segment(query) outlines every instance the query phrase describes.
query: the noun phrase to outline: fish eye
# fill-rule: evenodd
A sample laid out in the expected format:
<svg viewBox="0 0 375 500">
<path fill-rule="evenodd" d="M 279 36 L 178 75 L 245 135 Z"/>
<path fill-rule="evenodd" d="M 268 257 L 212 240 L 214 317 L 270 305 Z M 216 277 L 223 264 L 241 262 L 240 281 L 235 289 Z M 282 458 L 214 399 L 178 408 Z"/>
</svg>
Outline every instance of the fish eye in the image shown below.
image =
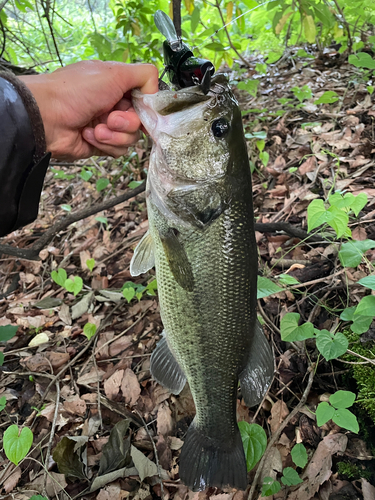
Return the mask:
<svg viewBox="0 0 375 500">
<path fill-rule="evenodd" d="M 222 117 L 214 121 L 211 126 L 213 134 L 216 137 L 223 137 L 229 130 L 230 126 L 228 120 Z"/>
</svg>

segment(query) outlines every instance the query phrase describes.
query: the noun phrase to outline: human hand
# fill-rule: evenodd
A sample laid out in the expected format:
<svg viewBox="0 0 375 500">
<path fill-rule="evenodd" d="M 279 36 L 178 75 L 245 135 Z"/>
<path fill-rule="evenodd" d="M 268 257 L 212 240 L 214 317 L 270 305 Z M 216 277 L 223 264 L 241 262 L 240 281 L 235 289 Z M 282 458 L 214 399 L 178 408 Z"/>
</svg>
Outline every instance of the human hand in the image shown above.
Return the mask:
<svg viewBox="0 0 375 500">
<path fill-rule="evenodd" d="M 158 89 L 158 72 L 155 66 L 148 64 L 127 64 L 116 62 L 107 62 L 90 60 L 72 64 L 48 74 L 30 75 L 19 77 L 33 94 L 40 110 L 45 129 L 47 148 L 54 158 L 71 160 L 89 157 L 93 155 L 109 155 L 115 157 L 125 154 L 128 146 L 135 143 L 139 137 L 140 121 L 131 104 L 130 91 L 134 88 L 140 88 L 143 93 L 155 93 Z"/>
</svg>

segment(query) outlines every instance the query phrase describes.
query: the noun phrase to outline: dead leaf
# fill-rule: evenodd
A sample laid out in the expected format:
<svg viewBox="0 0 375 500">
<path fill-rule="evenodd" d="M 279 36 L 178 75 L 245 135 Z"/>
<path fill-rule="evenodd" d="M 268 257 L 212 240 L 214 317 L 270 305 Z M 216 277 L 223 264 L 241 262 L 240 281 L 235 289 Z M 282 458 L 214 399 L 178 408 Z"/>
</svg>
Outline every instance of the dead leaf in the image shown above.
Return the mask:
<svg viewBox="0 0 375 500">
<path fill-rule="evenodd" d="M 104 382 L 104 389 L 105 393 L 108 398 L 108 399 L 112 400 L 118 395 L 123 377 L 124 373 L 124 370 L 117 370 L 113 375 L 106 380 Z"/>
<path fill-rule="evenodd" d="M 289 412 L 287 406 L 284 401 L 278 400 L 273 406 L 271 410 L 271 417 L 269 418 L 269 422 L 271 429 L 272 434 L 274 434 L 277 430 L 285 418 L 288 416 Z"/>
<path fill-rule="evenodd" d="M 375 498 L 375 487 L 369 483 L 366 479 L 362 478 L 361 477 L 362 486 L 363 500 L 374 500 Z"/>
<path fill-rule="evenodd" d="M 316 157 L 314 156 L 310 156 L 307 160 L 300 165 L 298 169 L 301 175 L 305 175 L 307 172 L 311 172 L 315 171 L 317 164 Z"/>
<path fill-rule="evenodd" d="M 72 477 L 80 479 L 85 481 L 87 480 L 86 476 L 84 472 L 84 466 L 78 454 L 74 450 L 75 446 L 75 442 L 67 437 L 63 437 L 60 441 L 55 448 L 53 452 L 53 458 L 57 465 L 60 473 L 61 473 L 68 477 Z"/>
<path fill-rule="evenodd" d="M 172 433 L 174 425 L 173 422 L 172 413 L 167 403 L 162 403 L 158 410 L 157 421 L 157 430 L 160 435 L 166 436 Z"/>
<path fill-rule="evenodd" d="M 118 483 L 114 484 L 113 483 L 100 490 L 96 498 L 98 500 L 122 500 L 121 489 Z"/>
<path fill-rule="evenodd" d="M 299 488 L 288 497 L 288 500 L 310 500 L 318 491 L 321 485 L 331 477 L 332 473 L 332 455 L 338 452 L 343 453 L 347 446 L 348 439 L 346 435 L 338 433 L 328 435 L 320 442 L 302 477 L 305 481 Z"/>
<path fill-rule="evenodd" d="M 122 392 L 125 402 L 131 406 L 135 405 L 140 395 L 141 389 L 137 377 L 131 369 L 127 368 L 124 373 L 121 384 L 121 388 Z"/>
<path fill-rule="evenodd" d="M 59 317 L 65 324 L 70 325 L 72 324 L 72 318 L 71 318 L 69 306 L 67 304 L 63 303 L 61 306 L 59 311 L 58 314 Z"/>
<path fill-rule="evenodd" d="M 50 362 L 53 368 L 56 369 L 60 368 L 69 362 L 70 358 L 69 353 L 64 353 L 50 351 L 45 353 L 45 355 Z"/>
<path fill-rule="evenodd" d="M 10 492 L 17 486 L 18 482 L 21 477 L 21 471 L 20 467 L 17 467 L 8 478 L 4 481 L 3 486 L 4 489 L 6 493 Z"/>
<path fill-rule="evenodd" d="M 366 229 L 360 226 L 358 226 L 354 228 L 352 232 L 352 238 L 355 240 L 360 240 L 362 241 L 367 239 L 367 234 Z"/>
<path fill-rule="evenodd" d="M 131 457 L 135 466 L 137 470 L 141 481 L 143 481 L 146 477 L 150 477 L 154 476 L 158 474 L 158 469 L 155 463 L 149 459 L 140 451 L 132 445 L 131 448 Z"/>
<path fill-rule="evenodd" d="M 110 433 L 108 441 L 103 448 L 99 464 L 99 470 L 98 475 L 101 476 L 122 468 L 130 463 L 130 436 L 124 437 L 127 435 L 130 421 L 128 419 L 124 419 L 115 424 Z"/>
<path fill-rule="evenodd" d="M 48 498 L 52 498 L 56 497 L 60 492 L 66 488 L 67 484 L 64 474 L 60 474 L 55 472 L 49 471 L 47 476 L 46 491 Z M 34 490 L 42 494 L 44 489 L 44 470 L 41 470 L 37 475 L 31 482 L 27 484 L 28 490 Z"/>
<path fill-rule="evenodd" d="M 51 365 L 43 354 L 39 353 L 36 354 L 36 355 L 23 359 L 20 360 L 20 364 L 25 367 L 29 370 L 33 372 L 43 372 L 45 371 L 50 372 L 51 370 Z"/>
<path fill-rule="evenodd" d="M 84 374 L 77 379 L 77 384 L 86 385 L 93 384 L 98 382 L 101 381 L 105 373 L 104 371 L 94 366 L 93 366 L 89 372 Z"/>
<path fill-rule="evenodd" d="M 46 332 L 47 331 L 45 331 L 38 334 L 29 342 L 28 346 L 31 347 L 36 347 L 42 344 L 49 342 L 49 338 Z M 50 332 L 49 332 L 47 333 L 52 333 Z"/>
<path fill-rule="evenodd" d="M 52 404 L 48 404 L 41 412 L 41 415 L 46 418 L 49 422 L 52 422 L 54 418 L 55 408 L 55 403 L 50 403 Z M 59 407 L 57 420 L 56 423 L 58 431 L 60 429 L 69 422 L 69 419 L 64 417 L 62 414 L 64 410 L 62 403 L 59 403 Z"/>
<path fill-rule="evenodd" d="M 91 303 L 94 296 L 94 292 L 90 292 L 83 296 L 83 297 L 79 302 L 72 306 L 71 311 L 71 316 L 73 320 L 78 318 L 80 317 L 88 311 Z"/>
<path fill-rule="evenodd" d="M 86 414 L 87 409 L 86 402 L 77 395 L 76 395 L 64 401 L 63 405 L 65 409 L 69 413 L 82 416 Z"/>
</svg>

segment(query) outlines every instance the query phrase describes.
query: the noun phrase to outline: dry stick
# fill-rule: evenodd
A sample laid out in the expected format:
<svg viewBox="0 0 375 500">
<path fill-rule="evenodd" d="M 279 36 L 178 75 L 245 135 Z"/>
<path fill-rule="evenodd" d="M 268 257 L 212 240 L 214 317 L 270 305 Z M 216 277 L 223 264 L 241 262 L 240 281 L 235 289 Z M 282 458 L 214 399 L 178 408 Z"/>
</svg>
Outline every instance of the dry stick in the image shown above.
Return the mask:
<svg viewBox="0 0 375 500">
<path fill-rule="evenodd" d="M 64 229 L 73 223 L 95 214 L 99 212 L 113 207 L 136 196 L 145 190 L 145 183 L 144 183 L 134 189 L 128 191 L 124 194 L 101 203 L 66 216 L 65 216 L 47 230 L 37 241 L 31 248 L 23 249 L 19 249 L 9 245 L 0 245 L 0 254 L 3 253 L 21 258 L 33 260 L 39 260 L 39 252 L 51 241 L 55 234 Z"/>
<path fill-rule="evenodd" d="M 161 496 L 162 500 L 164 500 L 164 490 L 163 483 L 161 475 L 160 465 L 159 463 L 157 451 L 155 443 L 150 433 L 146 423 L 143 418 L 141 414 L 139 413 L 137 409 L 134 410 L 142 421 L 144 425 L 144 427 L 152 444 L 154 452 L 158 473 L 161 489 Z"/>
<path fill-rule="evenodd" d="M 314 364 L 311 364 L 309 367 L 310 372 L 308 382 L 305 390 L 299 402 L 292 412 L 285 419 L 277 430 L 274 435 L 271 439 L 263 456 L 258 465 L 257 471 L 254 478 L 247 500 L 252 500 L 254 496 L 258 481 L 265 461 L 273 445 L 277 442 L 280 437 L 283 430 L 301 409 L 305 403 L 310 392 L 314 377 Z"/>
<path fill-rule="evenodd" d="M 54 415 L 52 423 L 50 437 L 45 458 L 45 470 L 44 475 L 43 492 L 43 496 L 48 497 L 46 493 L 47 480 L 48 476 L 48 466 L 51 452 L 52 444 L 54 438 L 56 425 L 59 411 L 60 391 L 60 385 L 57 379 L 56 382 L 56 398 Z"/>
<path fill-rule="evenodd" d="M 367 361 L 365 362 L 375 365 L 375 360 L 371 359 L 368 358 L 357 353 L 353 351 L 348 349 L 347 352 L 348 353 L 355 356 L 365 360 Z"/>
</svg>

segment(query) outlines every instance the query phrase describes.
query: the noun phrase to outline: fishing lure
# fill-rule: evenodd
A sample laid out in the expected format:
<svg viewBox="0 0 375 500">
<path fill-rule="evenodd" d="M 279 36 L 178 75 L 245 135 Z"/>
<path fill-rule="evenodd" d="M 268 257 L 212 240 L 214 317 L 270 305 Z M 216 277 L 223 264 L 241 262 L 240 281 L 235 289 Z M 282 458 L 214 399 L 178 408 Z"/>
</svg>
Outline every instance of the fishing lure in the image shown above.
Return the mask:
<svg viewBox="0 0 375 500">
<path fill-rule="evenodd" d="M 154 18 L 156 27 L 165 38 L 163 45 L 163 52 L 165 69 L 159 80 L 160 81 L 166 72 L 171 83 L 178 89 L 199 85 L 205 95 L 209 92 L 211 84 L 211 78 L 215 72 L 215 68 L 211 61 L 204 59 L 195 57 L 193 53 L 187 45 L 178 37 L 174 26 L 169 16 L 159 9 L 155 14 Z"/>
</svg>

